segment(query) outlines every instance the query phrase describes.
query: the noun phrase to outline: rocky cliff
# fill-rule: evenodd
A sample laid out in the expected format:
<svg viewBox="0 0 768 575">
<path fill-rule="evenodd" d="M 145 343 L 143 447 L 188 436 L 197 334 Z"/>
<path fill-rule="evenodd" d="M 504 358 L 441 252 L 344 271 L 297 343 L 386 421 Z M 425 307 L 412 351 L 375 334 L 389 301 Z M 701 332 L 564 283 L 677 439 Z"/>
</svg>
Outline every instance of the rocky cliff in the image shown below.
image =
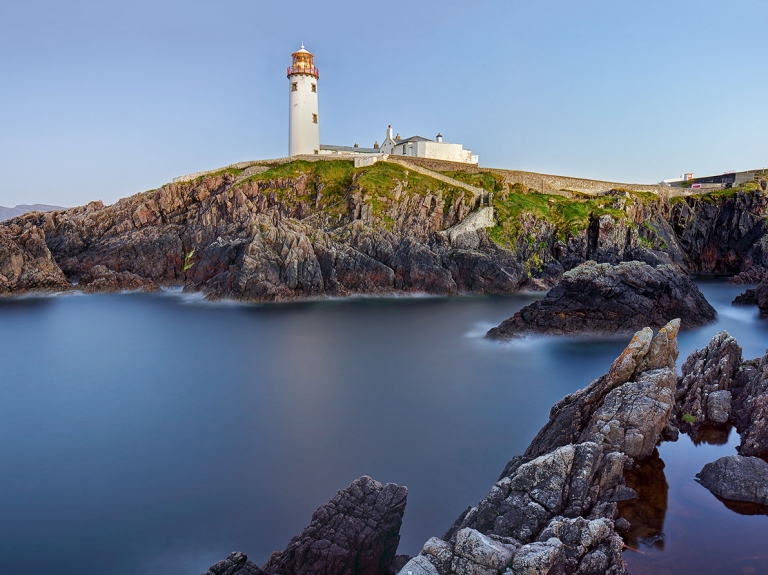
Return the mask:
<svg viewBox="0 0 768 575">
<path fill-rule="evenodd" d="M 492 192 L 496 225 L 488 230 L 446 233 L 479 207 L 480 199 L 467 190 L 389 162 L 355 169 L 350 161 L 328 160 L 315 162 L 297 161 L 258 169 L 228 169 L 126 198 L 108 207 L 97 201 L 81 207 L 45 213 L 31 213 L 0 224 L 0 270 L 3 293 L 70 288 L 88 276 L 96 265 L 99 275 L 128 272 L 132 278 L 87 283 L 93 290 L 146 285 L 183 285 L 187 291 L 200 291 L 213 299 L 278 300 L 358 293 L 424 292 L 433 293 L 505 293 L 553 286 L 565 272 L 587 260 L 611 263 L 636 259 L 654 265 L 670 263 L 690 272 L 745 274 L 768 267 L 765 231 L 767 201 L 762 191 L 739 191 L 667 201 L 651 194 L 616 191 L 604 197 L 543 195 L 516 185 L 509 187 L 492 174 L 465 174 L 471 184 Z M 26 258 L 24 280 L 19 280 L 19 256 L 31 235 L 44 239 L 46 249 Z"/>
</svg>

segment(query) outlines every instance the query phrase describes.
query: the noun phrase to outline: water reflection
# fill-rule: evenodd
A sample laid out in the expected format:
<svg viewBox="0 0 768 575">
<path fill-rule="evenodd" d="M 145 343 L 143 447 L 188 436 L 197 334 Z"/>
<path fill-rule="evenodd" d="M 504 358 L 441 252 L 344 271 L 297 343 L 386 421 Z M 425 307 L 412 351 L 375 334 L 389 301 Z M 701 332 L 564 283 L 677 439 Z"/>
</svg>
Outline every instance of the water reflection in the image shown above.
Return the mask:
<svg viewBox="0 0 768 575">
<path fill-rule="evenodd" d="M 763 515 L 768 516 L 768 505 L 762 505 L 754 503 L 727 500 L 717 497 L 718 500 L 729 510 L 741 515 Z"/>
<path fill-rule="evenodd" d="M 669 486 L 664 473 L 665 465 L 660 456 L 658 450 L 654 449 L 652 455 L 641 462 L 637 463 L 629 470 L 625 472 L 626 483 L 638 493 L 638 499 L 619 504 L 619 515 L 629 521 L 631 525 L 629 532 L 624 535 L 625 544 L 636 551 L 639 547 L 654 547 L 660 551 L 664 549 L 664 523 L 668 505 Z"/>
<path fill-rule="evenodd" d="M 695 433 L 690 436 L 690 438 L 694 445 L 708 445 L 719 446 L 728 444 L 730 434 L 732 429 L 732 424 L 722 426 L 702 425 Z"/>
</svg>

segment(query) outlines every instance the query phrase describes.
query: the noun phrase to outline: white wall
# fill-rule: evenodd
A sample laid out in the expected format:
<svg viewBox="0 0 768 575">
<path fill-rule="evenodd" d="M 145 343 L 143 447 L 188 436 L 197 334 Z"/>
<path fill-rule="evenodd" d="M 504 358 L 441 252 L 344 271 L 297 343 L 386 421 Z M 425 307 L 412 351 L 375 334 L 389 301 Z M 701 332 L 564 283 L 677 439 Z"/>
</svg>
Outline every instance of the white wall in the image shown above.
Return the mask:
<svg viewBox="0 0 768 575">
<path fill-rule="evenodd" d="M 312 91 L 312 84 L 318 85 L 318 78 L 305 74 L 294 74 L 288 77 L 289 103 L 289 155 L 310 154 L 319 153 L 320 147 L 319 128 L 318 93 Z M 318 115 L 318 123 L 313 122 L 313 114 Z M 292 90 L 292 83 L 297 83 L 297 91 Z"/>
<path fill-rule="evenodd" d="M 456 162 L 469 163 L 478 163 L 478 156 L 472 154 L 470 150 L 464 150 L 462 145 L 442 142 L 417 141 L 419 142 L 409 142 L 397 145 L 392 152 L 392 155 L 399 156 L 403 155 Z"/>
</svg>

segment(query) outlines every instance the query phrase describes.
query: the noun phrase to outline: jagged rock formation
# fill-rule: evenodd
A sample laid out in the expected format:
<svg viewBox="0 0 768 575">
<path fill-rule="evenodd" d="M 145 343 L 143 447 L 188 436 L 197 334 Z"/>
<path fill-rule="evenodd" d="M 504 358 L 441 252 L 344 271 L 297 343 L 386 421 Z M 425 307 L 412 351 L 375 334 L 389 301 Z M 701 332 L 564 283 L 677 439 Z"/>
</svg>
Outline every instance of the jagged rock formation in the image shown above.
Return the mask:
<svg viewBox="0 0 768 575">
<path fill-rule="evenodd" d="M 689 277 L 672 266 L 662 265 L 655 268 L 642 262 L 628 262 L 615 265 L 597 263 L 590 261 L 564 274 L 562 281 L 551 290 L 546 297 L 527 306 L 488 332 L 488 337 L 495 339 L 509 339 L 528 334 L 564 335 L 569 334 L 609 334 L 635 331 L 647 325 L 659 328 L 674 318 L 680 318 L 687 329 L 715 321 L 716 312 Z"/>
<path fill-rule="evenodd" d="M 695 435 L 698 428 L 705 424 L 722 425 L 730 419 L 731 389 L 742 365 L 742 351 L 735 339 L 724 331 L 717 334 L 705 348 L 693 352 L 683 364 L 681 377 L 676 390 L 677 405 L 675 409 L 676 425 L 685 431 Z"/>
<path fill-rule="evenodd" d="M 764 237 L 766 229 L 765 213 L 768 208 L 768 195 L 758 192 L 748 194 L 740 192 L 727 197 L 714 197 L 708 196 L 690 197 L 672 204 L 669 221 L 675 233 L 677 243 L 686 256 L 688 266 L 692 271 L 711 273 L 736 274 L 757 266 L 768 267 L 768 243 Z"/>
<path fill-rule="evenodd" d="M 741 284 L 758 284 L 768 279 L 768 269 L 767 269 L 759 265 L 751 267 L 746 270 L 735 275 L 729 279 L 729 283 L 738 285 Z"/>
<path fill-rule="evenodd" d="M 101 265 L 97 265 L 93 267 L 81 277 L 77 287 L 86 293 L 105 293 L 125 291 L 144 291 L 146 292 L 157 291 L 161 288 L 153 281 L 139 276 L 130 272 L 115 272 Z"/>
<path fill-rule="evenodd" d="M 696 476 L 696 480 L 718 497 L 729 500 L 755 503 L 761 505 L 768 505 L 768 463 L 756 457 L 746 457 L 739 455 L 726 456 L 706 465 Z"/>
<path fill-rule="evenodd" d="M 41 212 L 66 209 L 62 207 L 44 204 L 34 204 L 30 205 L 24 204 L 20 204 L 13 207 L 8 207 L 0 206 L 0 221 L 2 221 L 25 214 L 31 211 L 39 211 Z"/>
<path fill-rule="evenodd" d="M 313 515 L 310 525 L 292 539 L 284 551 L 273 553 L 267 563 L 260 569 L 241 553 L 233 553 L 227 559 L 212 566 L 202 575 L 258 575 L 263 574 L 296 575 L 389 575 L 400 538 L 399 533 L 407 498 L 407 488 L 392 484 L 383 485 L 367 476 L 363 476 L 352 483 L 347 489 L 340 491 L 327 503 L 318 508 Z"/>
<path fill-rule="evenodd" d="M 638 259 L 651 265 L 674 264 L 684 270 L 729 273 L 768 268 L 768 240 L 765 236 L 766 198 L 759 192 L 668 200 L 618 191 L 599 199 L 528 195 L 537 207 L 526 211 L 516 199 L 529 191 L 522 187 L 499 186 L 494 193 L 497 227 L 492 230 L 470 230 L 455 237 L 442 233 L 465 220 L 479 202 L 465 191 L 391 163 L 354 170 L 350 161 L 292 162 L 254 171 L 229 169 L 126 198 L 109 207 L 97 201 L 81 207 L 47 213 L 30 213 L 0 225 L 38 229 L 44 236 L 54 262 L 72 285 L 77 283 L 93 266 L 101 265 L 116 273 L 129 272 L 159 285 L 184 285 L 187 291 L 202 291 L 210 298 L 278 300 L 358 293 L 424 292 L 450 294 L 467 292 L 507 293 L 523 289 L 544 289 L 555 284 L 564 272 L 588 260 L 611 263 Z M 8 293 L 52 288 L 42 269 L 38 275 L 41 281 L 9 284 Z M 557 216 L 549 207 L 559 205 Z"/>
<path fill-rule="evenodd" d="M 741 442 L 738 450 L 741 455 L 768 458 L 768 353 L 758 360 L 747 361 L 742 364 L 740 373 L 734 379 L 733 404 L 731 418 L 741 435 Z"/>
<path fill-rule="evenodd" d="M 763 280 L 758 286 L 757 288 L 747 290 L 735 298 L 732 305 L 747 306 L 755 305 L 759 308 L 761 317 L 768 318 L 768 280 Z"/>
<path fill-rule="evenodd" d="M 246 554 L 239 552 L 233 552 L 227 558 L 216 563 L 210 567 L 201 575 L 262 575 L 263 571 L 254 563 L 248 559 Z"/>
<path fill-rule="evenodd" d="M 46 244 L 44 232 L 36 226 L 27 222 L 13 222 L 0 226 L 0 295 L 22 293 L 29 290 L 44 291 L 63 291 L 71 287 L 58 265 L 53 261 L 51 253 Z"/>
<path fill-rule="evenodd" d="M 314 513 L 310 525 L 300 534 L 294 537 L 283 552 L 273 554 L 263 568 L 266 573 L 278 573 L 282 575 L 295 575 L 309 573 L 316 575 L 386 575 L 394 559 L 399 541 L 399 532 L 407 499 L 407 488 L 391 484 L 383 485 L 367 476 L 357 480 Z"/>
<path fill-rule="evenodd" d="M 677 404 L 673 415 L 674 423 L 682 430 L 695 436 L 702 425 L 721 426 L 729 423 L 734 424 L 741 435 L 741 443 L 737 450 L 742 456 L 768 457 L 768 354 L 758 360 L 743 361 L 741 346 L 726 332 L 719 332 L 705 348 L 693 352 L 682 366 L 682 375 L 679 379 L 676 392 Z"/>
<path fill-rule="evenodd" d="M 420 554 L 402 568 L 401 575 L 497 575 L 509 569 L 518 574 L 567 574 L 606 573 L 616 575 L 626 573 L 621 554 L 623 544 L 613 525 L 617 515 L 617 502 L 637 496 L 624 482 L 623 473 L 630 458 L 640 459 L 650 455 L 672 411 L 676 381 L 677 335 L 680 321 L 674 321 L 664 327 L 655 337 L 649 328 L 639 331 L 606 374 L 582 390 L 567 397 L 553 407 L 548 424 L 541 430 L 524 455 L 512 458 L 486 497 L 477 506 L 467 510 L 441 539 L 432 538 L 424 546 Z"/>
<path fill-rule="evenodd" d="M 490 491 L 475 507 L 468 508 L 441 538 L 433 537 L 398 572 L 403 575 L 500 575 L 504 573 L 573 575 L 594 573 L 625 575 L 621 536 L 631 528 L 626 518 L 618 519 L 617 504 L 637 499 L 637 492 L 626 484 L 625 473 L 644 468 L 631 464 L 646 460 L 658 474 L 664 467 L 654 447 L 663 433 L 670 435 L 671 423 L 682 419 L 683 429 L 695 435 L 699 425 L 688 424 L 681 414 L 692 412 L 706 423 L 733 422 L 742 433 L 741 455 L 727 457 L 705 466 L 697 479 L 721 499 L 768 504 L 768 464 L 750 454 L 765 456 L 768 436 L 768 355 L 759 361 L 742 362 L 740 346 L 725 331 L 717 335 L 705 349 L 694 352 L 684 364 L 682 377 L 676 377 L 677 335 L 681 322 L 675 319 L 654 335 L 649 327 L 638 332 L 605 374 L 585 388 L 564 398 L 551 409 L 550 418 L 523 455 L 511 459 Z M 239 552 L 211 567 L 209 574 L 237 575 L 266 573 L 315 574 L 384 573 L 403 562 L 394 560 L 406 489 L 389 485 L 385 487 L 363 477 L 316 512 L 309 528 L 292 540 L 285 552 L 275 553 L 261 570 Z"/>
</svg>

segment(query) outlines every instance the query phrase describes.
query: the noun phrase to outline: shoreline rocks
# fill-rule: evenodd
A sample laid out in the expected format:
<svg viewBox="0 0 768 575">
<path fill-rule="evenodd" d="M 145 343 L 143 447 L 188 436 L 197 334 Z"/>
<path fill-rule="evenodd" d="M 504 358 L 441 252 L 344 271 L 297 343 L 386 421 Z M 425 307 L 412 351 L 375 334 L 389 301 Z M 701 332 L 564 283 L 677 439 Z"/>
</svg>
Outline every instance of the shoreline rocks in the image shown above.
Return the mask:
<svg viewBox="0 0 768 575">
<path fill-rule="evenodd" d="M 655 268 L 642 262 L 627 262 L 615 265 L 597 263 L 589 261 L 564 274 L 562 280 L 542 299 L 527 306 L 488 332 L 487 337 L 494 339 L 512 339 L 531 334 L 560 335 L 588 334 L 606 335 L 632 332 L 647 326 L 658 328 L 674 318 L 681 318 L 682 326 L 689 328 L 705 325 L 715 320 L 716 312 L 689 277 L 670 265 L 661 265 Z"/>
<path fill-rule="evenodd" d="M 21 227 L 45 239 L 51 262 L 33 261 L 25 282 L 5 281 L 4 294 L 70 289 L 95 266 L 103 266 L 118 273 L 128 272 L 161 286 L 184 284 L 187 291 L 203 292 L 207 298 L 255 301 L 283 301 L 317 297 L 414 292 L 438 294 L 478 293 L 505 294 L 527 289 L 546 289 L 556 284 L 563 273 L 588 260 L 612 264 L 638 259 L 652 265 L 672 264 L 687 272 L 734 275 L 734 281 L 756 281 L 768 267 L 768 197 L 759 192 L 737 192 L 728 196 L 693 196 L 675 201 L 615 190 L 600 198 L 600 207 L 565 227 L 549 208 L 532 212 L 509 208 L 510 194 L 525 196 L 531 190 L 494 180 L 496 228 L 469 231 L 454 238 L 444 232 L 474 216 L 480 199 L 459 189 L 449 189 L 439 180 L 409 181 L 409 171 L 404 166 L 379 164 L 359 171 L 349 162 L 296 162 L 264 170 L 226 170 L 130 196 L 106 207 L 100 200 L 78 207 L 48 212 L 31 212 L 0 224 L 3 231 Z M 546 202 L 561 209 L 562 197 L 553 196 Z M 569 198 L 583 212 L 586 198 Z M 0 246 L 0 269 L 6 255 Z M 0 244 L 18 243 L 16 236 Z M 105 290 L 113 290 L 111 282 L 104 282 Z M 24 250 L 24 241 L 11 251 Z"/>
</svg>

